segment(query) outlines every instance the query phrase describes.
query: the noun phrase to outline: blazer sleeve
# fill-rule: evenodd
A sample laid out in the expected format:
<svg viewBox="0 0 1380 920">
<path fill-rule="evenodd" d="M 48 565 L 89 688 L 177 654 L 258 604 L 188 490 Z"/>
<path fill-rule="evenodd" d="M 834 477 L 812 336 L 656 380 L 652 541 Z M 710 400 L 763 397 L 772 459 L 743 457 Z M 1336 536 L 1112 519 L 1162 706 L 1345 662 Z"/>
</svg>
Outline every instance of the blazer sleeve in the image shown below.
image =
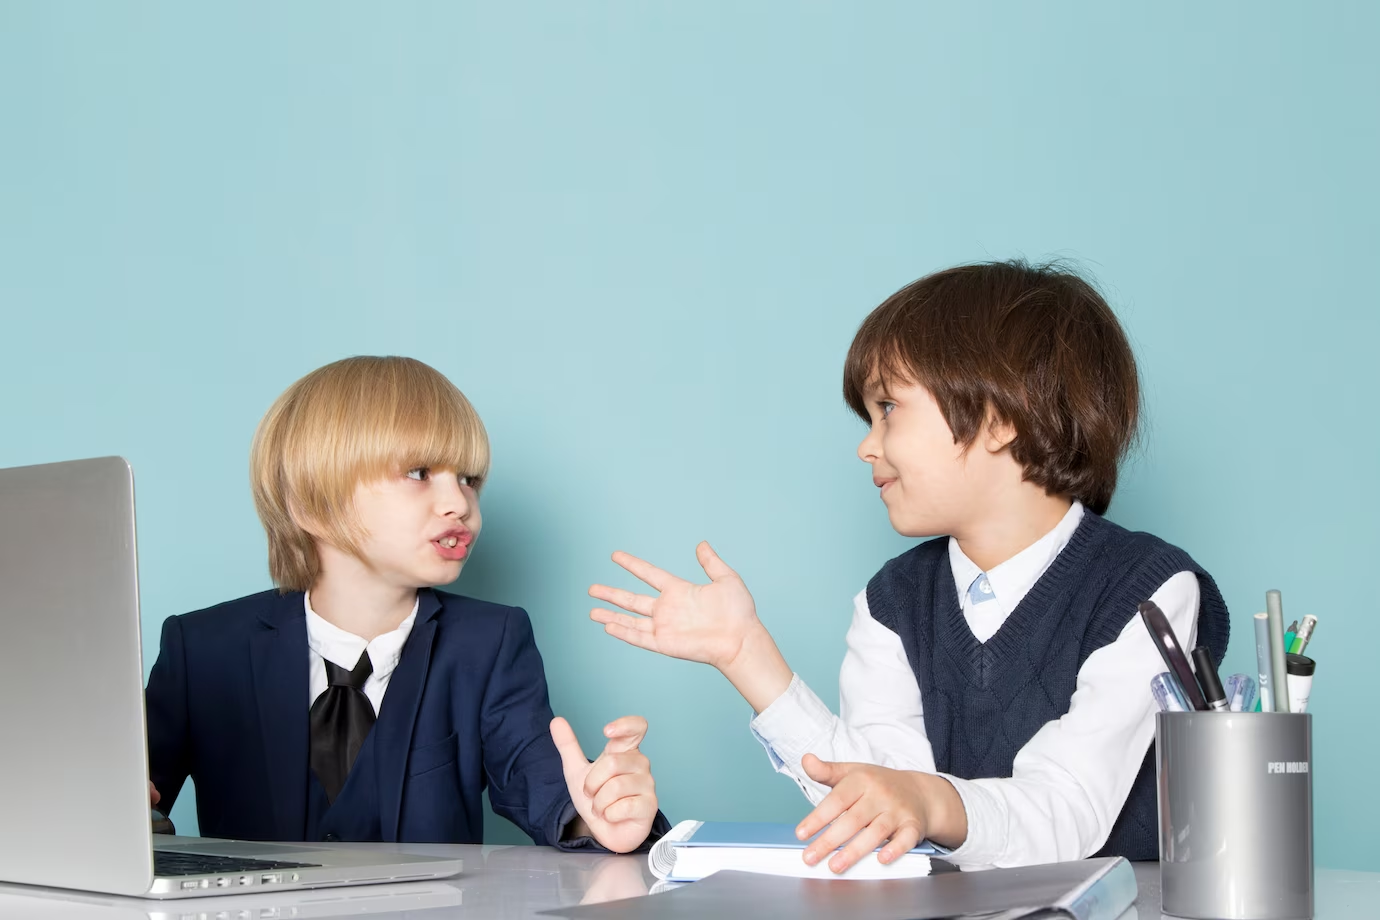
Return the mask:
<svg viewBox="0 0 1380 920">
<path fill-rule="evenodd" d="M 514 607 L 506 620 L 496 660 L 486 689 L 481 725 L 485 768 L 489 784 L 490 804 L 496 813 L 514 822 L 539 845 L 581 850 L 604 850 L 590 837 L 561 840 L 565 827 L 577 815 L 565 781 L 561 758 L 550 735 L 551 710 L 543 665 L 526 611 Z M 659 812 L 649 842 L 669 830 L 669 824 Z"/>
<path fill-rule="evenodd" d="M 173 616 L 164 621 L 162 630 L 159 655 L 150 673 L 145 697 L 149 752 L 150 777 L 160 795 L 158 808 L 166 814 L 170 811 L 190 771 L 190 747 L 185 656 L 182 630 L 179 617 Z"/>
<path fill-rule="evenodd" d="M 490 804 L 495 812 L 513 822 L 539 845 L 555 845 L 561 836 L 567 809 L 573 814 L 573 806 L 564 779 L 560 758 L 548 731 L 552 715 L 542 662 L 526 612 L 519 608 L 512 608 L 505 617 L 499 645 L 485 691 L 481 717 L 483 761 L 489 788 Z"/>
</svg>

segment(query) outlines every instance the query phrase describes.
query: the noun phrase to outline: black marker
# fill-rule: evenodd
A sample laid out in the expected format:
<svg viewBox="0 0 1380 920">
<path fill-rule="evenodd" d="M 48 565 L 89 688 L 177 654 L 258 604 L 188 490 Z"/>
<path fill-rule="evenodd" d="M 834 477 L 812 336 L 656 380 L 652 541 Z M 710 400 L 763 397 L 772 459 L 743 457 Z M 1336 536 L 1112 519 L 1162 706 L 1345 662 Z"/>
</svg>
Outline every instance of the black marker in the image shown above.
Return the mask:
<svg viewBox="0 0 1380 920">
<path fill-rule="evenodd" d="M 1208 707 L 1189 663 L 1177 642 L 1168 620 L 1158 606 L 1149 600 L 1139 605 L 1138 610 L 1150 634 L 1166 665 L 1178 681 L 1184 694 L 1193 710 L 1206 711 Z"/>
<path fill-rule="evenodd" d="M 1192 654 L 1196 668 L 1196 675 L 1208 708 L 1214 711 L 1229 711 L 1230 707 L 1214 665 L 1208 647 L 1200 645 L 1193 650 Z"/>
</svg>

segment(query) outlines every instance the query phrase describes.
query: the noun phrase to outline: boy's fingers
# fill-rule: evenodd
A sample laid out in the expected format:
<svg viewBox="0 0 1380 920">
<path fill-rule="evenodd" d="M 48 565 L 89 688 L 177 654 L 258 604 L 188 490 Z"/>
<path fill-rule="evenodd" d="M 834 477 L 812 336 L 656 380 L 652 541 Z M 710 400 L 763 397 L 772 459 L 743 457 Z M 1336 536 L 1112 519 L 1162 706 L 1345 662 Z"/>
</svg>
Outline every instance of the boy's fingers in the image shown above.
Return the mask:
<svg viewBox="0 0 1380 920">
<path fill-rule="evenodd" d="M 151 806 L 157 805 L 161 798 L 160 794 L 157 790 L 152 781 L 149 781 L 149 786 L 150 802 Z"/>
<path fill-rule="evenodd" d="M 796 829 L 797 838 L 803 840 L 810 838 L 845 812 L 857 798 L 857 794 L 850 796 L 847 789 L 836 789 L 827 795 L 806 818 L 802 820 Z"/>
<path fill-rule="evenodd" d="M 597 584 L 591 586 L 588 591 L 589 595 L 622 608 L 644 616 L 650 616 L 655 599 L 649 596 L 637 594 L 627 590 Z"/>
<path fill-rule="evenodd" d="M 635 795 L 618 799 L 603 810 L 604 820 L 613 823 L 648 817 L 655 814 L 655 810 L 649 796 L 641 795 Z"/>
<path fill-rule="evenodd" d="M 584 780 L 584 792 L 591 797 L 596 794 L 603 784 L 615 776 L 636 773 L 644 773 L 650 776 L 650 768 L 648 758 L 637 751 L 616 753 L 605 752 L 594 762 Z"/>
<path fill-rule="evenodd" d="M 604 624 L 617 624 L 632 630 L 650 632 L 652 628 L 652 622 L 645 617 L 639 617 L 603 608 L 592 608 L 590 615 L 591 620 Z"/>
<path fill-rule="evenodd" d="M 604 623 L 604 629 L 607 634 L 634 646 L 655 652 L 659 652 L 655 637 L 650 631 L 646 631 L 619 621 L 601 621 L 593 614 L 598 612 L 609 613 L 606 611 L 596 611 L 591 614 L 591 618 Z"/>
<path fill-rule="evenodd" d="M 890 825 L 883 821 L 883 816 L 879 816 L 855 835 L 850 842 L 830 859 L 829 869 L 837 874 L 843 872 L 877 849 L 885 840 L 891 830 Z"/>
<path fill-rule="evenodd" d="M 639 558 L 620 551 L 612 554 L 612 560 L 626 570 L 658 591 L 664 591 L 667 586 L 678 580 L 675 576 Z"/>
<path fill-rule="evenodd" d="M 891 840 L 879 853 L 879 861 L 885 864 L 890 863 L 918 845 L 922 835 L 919 827 L 912 823 L 904 823 L 892 833 Z"/>
<path fill-rule="evenodd" d="M 701 541 L 696 548 L 696 556 L 702 568 L 712 581 L 717 581 L 725 577 L 736 577 L 736 573 L 718 556 L 707 541 Z"/>
<path fill-rule="evenodd" d="M 866 819 L 855 809 L 850 809 L 845 811 L 836 818 L 832 822 L 805 851 L 804 857 L 807 864 L 813 865 L 826 858 L 850 839 L 866 825 Z"/>
<path fill-rule="evenodd" d="M 605 726 L 604 733 L 608 740 L 604 750 L 611 753 L 618 753 L 636 750 L 645 737 L 648 727 L 647 719 L 633 715 L 619 718 Z"/>
<path fill-rule="evenodd" d="M 572 728 L 564 717 L 555 717 L 550 724 L 550 733 L 562 760 L 563 770 L 567 780 L 574 792 L 574 783 L 589 769 L 589 763 Z"/>
<path fill-rule="evenodd" d="M 647 774 L 624 774 L 611 778 L 608 782 L 604 783 L 592 798 L 591 806 L 594 814 L 601 816 L 611 821 L 606 812 L 607 808 L 622 799 L 650 794 L 654 788 L 652 778 Z"/>
</svg>

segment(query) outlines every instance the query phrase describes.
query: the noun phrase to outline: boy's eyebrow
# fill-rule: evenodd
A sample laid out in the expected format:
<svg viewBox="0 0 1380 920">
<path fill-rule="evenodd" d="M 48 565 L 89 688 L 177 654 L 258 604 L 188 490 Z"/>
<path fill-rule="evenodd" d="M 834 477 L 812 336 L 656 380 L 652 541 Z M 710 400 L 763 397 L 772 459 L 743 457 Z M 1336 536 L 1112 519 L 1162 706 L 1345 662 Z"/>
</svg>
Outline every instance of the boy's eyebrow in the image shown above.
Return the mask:
<svg viewBox="0 0 1380 920">
<path fill-rule="evenodd" d="M 867 383 L 864 391 L 867 398 L 875 400 L 880 399 L 889 399 L 890 395 L 887 383 L 879 378 L 874 378 Z"/>
</svg>

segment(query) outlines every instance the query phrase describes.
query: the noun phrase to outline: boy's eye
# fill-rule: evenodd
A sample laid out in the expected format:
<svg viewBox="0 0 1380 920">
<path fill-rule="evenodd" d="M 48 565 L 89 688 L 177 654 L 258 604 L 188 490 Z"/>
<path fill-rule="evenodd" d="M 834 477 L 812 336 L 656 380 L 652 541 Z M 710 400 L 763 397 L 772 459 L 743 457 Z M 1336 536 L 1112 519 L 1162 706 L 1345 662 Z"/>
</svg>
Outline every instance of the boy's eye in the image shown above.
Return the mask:
<svg viewBox="0 0 1380 920">
<path fill-rule="evenodd" d="M 473 486 L 477 478 L 466 475 L 459 475 L 457 478 L 460 485 L 463 486 Z"/>
<path fill-rule="evenodd" d="M 424 467 L 420 467 L 407 471 L 406 476 L 417 481 L 425 481 L 429 479 L 430 472 L 429 468 Z"/>
<path fill-rule="evenodd" d="M 895 404 L 888 401 L 880 401 L 878 405 L 884 418 L 890 415 L 892 410 L 895 408 Z"/>
</svg>

